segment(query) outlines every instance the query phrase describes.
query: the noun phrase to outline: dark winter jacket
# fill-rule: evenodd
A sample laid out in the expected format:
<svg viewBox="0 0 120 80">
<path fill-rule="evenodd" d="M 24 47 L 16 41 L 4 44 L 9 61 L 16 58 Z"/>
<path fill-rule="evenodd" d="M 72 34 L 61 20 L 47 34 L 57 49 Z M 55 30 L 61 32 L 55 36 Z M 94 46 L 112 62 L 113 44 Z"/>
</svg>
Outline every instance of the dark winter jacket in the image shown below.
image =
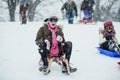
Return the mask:
<svg viewBox="0 0 120 80">
<path fill-rule="evenodd" d="M 40 40 L 45 41 L 43 40 L 48 39 L 52 44 L 52 34 L 48 28 L 47 24 L 43 24 L 45 25 L 43 26 L 39 29 L 37 33 L 36 40 L 35 39 L 36 42 Z M 63 43 L 65 41 L 63 32 L 62 31 L 62 27 L 61 29 L 59 25 L 58 28 L 58 30 L 56 32 L 56 36 L 58 36 L 58 35 L 62 36 L 63 40 Z"/>
<path fill-rule="evenodd" d="M 81 9 L 82 10 L 84 10 L 93 11 L 93 7 L 95 3 L 94 0 L 85 0 L 82 2 Z"/>
<path fill-rule="evenodd" d="M 76 13 L 76 17 L 77 15 L 77 8 L 75 3 L 74 0 L 71 4 L 67 1 L 68 2 L 64 3 L 61 9 L 62 12 L 65 8 L 66 13 L 71 13 L 74 9 Z"/>
</svg>

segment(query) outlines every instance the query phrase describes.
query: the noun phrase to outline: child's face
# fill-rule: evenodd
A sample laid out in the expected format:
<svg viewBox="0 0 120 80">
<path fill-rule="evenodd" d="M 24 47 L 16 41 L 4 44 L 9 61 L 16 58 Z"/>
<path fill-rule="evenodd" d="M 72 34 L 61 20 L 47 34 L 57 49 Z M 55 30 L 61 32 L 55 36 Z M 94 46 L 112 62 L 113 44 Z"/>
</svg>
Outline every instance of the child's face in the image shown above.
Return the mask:
<svg viewBox="0 0 120 80">
<path fill-rule="evenodd" d="M 110 25 L 106 27 L 106 30 L 110 32 L 113 28 L 113 27 L 114 26 Z"/>
</svg>

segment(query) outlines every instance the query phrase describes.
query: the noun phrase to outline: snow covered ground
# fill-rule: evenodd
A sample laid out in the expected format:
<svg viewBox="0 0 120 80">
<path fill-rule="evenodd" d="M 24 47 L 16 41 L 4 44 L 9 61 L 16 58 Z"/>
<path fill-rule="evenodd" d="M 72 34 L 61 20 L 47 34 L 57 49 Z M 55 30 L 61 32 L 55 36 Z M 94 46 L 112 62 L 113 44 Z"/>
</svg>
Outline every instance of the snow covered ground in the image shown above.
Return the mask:
<svg viewBox="0 0 120 80">
<path fill-rule="evenodd" d="M 100 22 L 99 22 L 95 25 L 75 24 L 68 24 L 65 22 L 61 21 L 57 24 L 63 24 L 63 32 L 64 30 L 66 40 L 69 40 L 73 42 L 73 48 L 71 62 L 72 63 L 78 68 L 78 71 L 69 75 L 65 75 L 61 73 L 61 67 L 55 63 L 52 64 L 51 69 L 51 73 L 47 75 L 43 75 L 43 73 L 39 72 L 38 69 L 39 67 L 38 62 L 40 57 L 38 51 L 37 46 L 36 46 L 34 41 L 36 36 L 36 33 L 41 25 L 42 25 L 42 22 L 34 22 L 32 23 L 28 22 L 28 24 L 24 25 L 20 25 L 20 22 L 8 22 L 0 23 L 0 80 L 64 80 L 62 79 L 67 80 L 120 80 L 120 67 L 116 64 L 119 60 L 120 62 L 120 58 L 114 58 L 106 56 L 99 54 L 96 48 L 98 45 L 98 29 L 103 26 L 102 24 L 104 23 Z M 114 24 L 117 34 L 119 41 L 120 39 L 120 23 L 114 22 Z"/>
</svg>

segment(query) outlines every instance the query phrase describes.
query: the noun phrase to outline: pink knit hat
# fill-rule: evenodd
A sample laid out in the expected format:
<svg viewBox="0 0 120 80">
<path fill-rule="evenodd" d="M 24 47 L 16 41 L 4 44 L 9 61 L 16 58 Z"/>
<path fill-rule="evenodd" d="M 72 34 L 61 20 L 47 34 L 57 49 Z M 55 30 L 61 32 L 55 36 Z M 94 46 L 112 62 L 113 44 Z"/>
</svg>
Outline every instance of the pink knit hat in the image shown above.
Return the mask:
<svg viewBox="0 0 120 80">
<path fill-rule="evenodd" d="M 104 24 L 104 28 L 106 28 L 108 26 L 113 26 L 112 21 L 105 21 Z"/>
</svg>

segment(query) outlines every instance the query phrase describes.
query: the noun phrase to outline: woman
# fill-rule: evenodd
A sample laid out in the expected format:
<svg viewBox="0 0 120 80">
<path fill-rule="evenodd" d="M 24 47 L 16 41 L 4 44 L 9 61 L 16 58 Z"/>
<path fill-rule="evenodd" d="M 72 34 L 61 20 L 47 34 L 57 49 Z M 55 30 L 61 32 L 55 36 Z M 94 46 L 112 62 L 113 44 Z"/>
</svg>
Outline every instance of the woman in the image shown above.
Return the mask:
<svg viewBox="0 0 120 80">
<path fill-rule="evenodd" d="M 69 41 L 65 42 L 65 40 L 63 32 L 61 28 L 59 28 L 61 27 L 57 25 L 58 19 L 56 16 L 52 16 L 52 17 L 49 18 L 51 19 L 47 19 L 45 20 L 46 24 L 45 22 L 44 26 L 41 27 L 37 33 L 36 39 L 35 41 L 36 43 L 39 47 L 39 52 L 41 56 L 43 63 L 43 69 L 46 69 L 48 66 L 48 62 L 47 58 L 48 56 L 53 57 L 60 57 L 64 55 L 65 55 L 65 57 L 68 61 L 69 62 L 70 60 L 72 48 L 72 42 Z M 62 72 L 68 71 L 66 69 L 66 66 L 64 62 L 63 63 L 63 70 Z M 70 71 L 73 72 L 77 71 L 76 70 L 76 68 L 71 68 L 70 66 Z"/>
</svg>

